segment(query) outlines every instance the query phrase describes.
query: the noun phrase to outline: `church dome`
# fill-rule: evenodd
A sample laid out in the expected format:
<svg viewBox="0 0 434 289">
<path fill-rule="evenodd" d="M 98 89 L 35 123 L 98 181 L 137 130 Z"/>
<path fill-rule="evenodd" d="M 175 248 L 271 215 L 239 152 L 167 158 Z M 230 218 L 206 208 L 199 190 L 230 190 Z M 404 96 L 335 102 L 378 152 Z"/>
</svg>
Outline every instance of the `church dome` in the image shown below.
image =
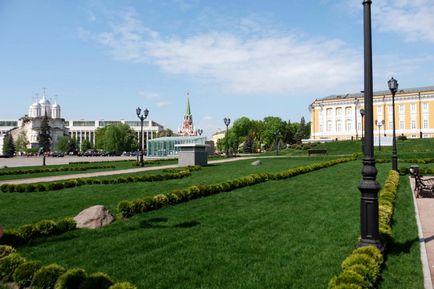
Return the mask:
<svg viewBox="0 0 434 289">
<path fill-rule="evenodd" d="M 60 105 L 56 103 L 52 105 L 52 108 L 60 108 Z"/>
<path fill-rule="evenodd" d="M 44 97 L 40 100 L 39 99 L 39 104 L 44 105 L 50 105 L 50 101 Z"/>
<path fill-rule="evenodd" d="M 31 107 L 32 108 L 40 108 L 41 106 L 41 104 L 37 102 L 36 102 L 32 104 Z"/>
</svg>

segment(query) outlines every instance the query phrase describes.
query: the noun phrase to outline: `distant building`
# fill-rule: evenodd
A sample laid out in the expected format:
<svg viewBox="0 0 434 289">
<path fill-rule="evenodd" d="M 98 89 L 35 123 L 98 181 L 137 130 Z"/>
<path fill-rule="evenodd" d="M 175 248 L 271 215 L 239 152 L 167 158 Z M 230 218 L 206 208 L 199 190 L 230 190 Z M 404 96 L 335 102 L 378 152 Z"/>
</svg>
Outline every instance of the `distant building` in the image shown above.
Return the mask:
<svg viewBox="0 0 434 289">
<path fill-rule="evenodd" d="M 138 139 L 140 139 L 141 125 L 140 120 L 129 121 L 123 120 L 66 120 L 61 117 L 61 109 L 60 105 L 56 103 L 52 104 L 47 98 L 44 91 L 42 98 L 34 102 L 28 109 L 28 114 L 18 120 L 0 120 L 0 154 L 2 154 L 4 134 L 10 133 L 15 141 L 22 132 L 27 136 L 28 143 L 28 148 L 35 148 L 39 147 L 38 142 L 38 138 L 41 122 L 44 116 L 47 115 L 49 122 L 52 145 L 52 150 L 54 150 L 56 142 L 63 136 L 69 136 L 76 139 L 79 145 L 85 140 L 90 141 L 93 145 L 95 142 L 95 131 L 107 125 L 119 123 L 128 124 L 135 132 Z M 164 127 L 158 123 L 151 120 L 145 120 L 143 128 L 144 145 L 149 139 L 153 139 Z"/>
<path fill-rule="evenodd" d="M 191 112 L 189 98 L 187 93 L 187 100 L 186 109 L 181 129 L 178 129 L 178 135 L 181 136 L 197 136 L 197 130 L 195 130 L 193 123 L 193 117 Z"/>
<path fill-rule="evenodd" d="M 311 137 L 310 141 L 323 140 L 339 140 L 360 139 L 363 134 L 364 125 L 362 125 L 362 117 L 360 111 L 364 106 L 364 96 L 361 92 L 343 95 L 333 95 L 323 98 L 315 100 L 309 107 L 311 114 Z M 430 138 L 434 137 L 434 86 L 417 88 L 403 89 L 399 90 L 395 96 L 395 120 L 396 136 L 404 135 L 409 138 Z M 378 91 L 373 93 L 374 135 L 378 135 L 390 137 L 393 133 L 392 108 L 392 96 L 390 91 Z M 385 124 L 379 127 L 374 123 L 376 122 Z"/>
</svg>

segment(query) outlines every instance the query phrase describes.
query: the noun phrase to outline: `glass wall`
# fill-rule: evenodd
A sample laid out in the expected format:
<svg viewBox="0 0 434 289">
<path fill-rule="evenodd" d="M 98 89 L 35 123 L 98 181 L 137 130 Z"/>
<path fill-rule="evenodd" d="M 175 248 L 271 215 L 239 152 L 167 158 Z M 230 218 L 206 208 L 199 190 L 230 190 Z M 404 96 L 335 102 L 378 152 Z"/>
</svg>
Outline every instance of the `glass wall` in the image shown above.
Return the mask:
<svg viewBox="0 0 434 289">
<path fill-rule="evenodd" d="M 202 136 L 190 136 L 192 137 L 187 136 L 183 137 L 184 136 L 179 136 L 175 137 L 165 137 L 153 139 L 148 141 L 148 150 L 147 156 L 153 157 L 170 156 L 174 156 L 178 154 L 179 148 L 174 145 L 181 144 L 205 144 L 206 137 Z"/>
</svg>

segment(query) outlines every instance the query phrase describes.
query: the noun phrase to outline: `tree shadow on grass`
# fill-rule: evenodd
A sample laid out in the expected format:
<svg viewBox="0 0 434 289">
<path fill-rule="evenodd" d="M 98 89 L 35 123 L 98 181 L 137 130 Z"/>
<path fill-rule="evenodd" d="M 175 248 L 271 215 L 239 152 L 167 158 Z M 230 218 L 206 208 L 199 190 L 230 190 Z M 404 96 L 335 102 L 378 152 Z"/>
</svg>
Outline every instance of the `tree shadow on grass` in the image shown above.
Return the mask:
<svg viewBox="0 0 434 289">
<path fill-rule="evenodd" d="M 168 221 L 168 219 L 163 217 L 159 217 L 161 218 L 153 218 L 146 220 L 144 220 L 140 221 L 139 225 L 141 228 L 148 229 L 157 228 L 155 229 L 174 228 L 189 228 L 194 227 L 201 224 L 197 221 L 196 220 L 188 221 L 180 223 L 173 225 L 168 225 L 160 224 Z"/>
</svg>

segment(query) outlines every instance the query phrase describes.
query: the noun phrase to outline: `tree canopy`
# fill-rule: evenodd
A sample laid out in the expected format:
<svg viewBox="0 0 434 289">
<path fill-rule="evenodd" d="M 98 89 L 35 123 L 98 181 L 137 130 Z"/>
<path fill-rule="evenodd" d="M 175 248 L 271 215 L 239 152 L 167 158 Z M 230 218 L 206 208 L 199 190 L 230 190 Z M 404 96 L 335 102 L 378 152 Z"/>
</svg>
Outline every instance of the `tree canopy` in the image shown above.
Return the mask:
<svg viewBox="0 0 434 289">
<path fill-rule="evenodd" d="M 51 141 L 51 137 L 50 132 L 51 128 L 49 125 L 49 123 L 47 115 L 46 112 L 41 122 L 40 130 L 38 136 L 38 141 L 40 149 L 44 152 L 48 152 L 50 151 Z"/>
<path fill-rule="evenodd" d="M 96 141 L 95 148 L 100 149 L 111 152 L 115 152 L 132 151 L 138 149 L 138 143 L 135 132 L 131 128 L 128 124 L 113 124 L 96 130 Z"/>
<path fill-rule="evenodd" d="M 3 152 L 2 150 L 3 155 L 4 155 L 8 157 L 13 157 L 15 152 L 15 148 L 14 144 L 13 139 L 10 133 L 8 133 L 4 136 L 3 141 Z"/>
</svg>

